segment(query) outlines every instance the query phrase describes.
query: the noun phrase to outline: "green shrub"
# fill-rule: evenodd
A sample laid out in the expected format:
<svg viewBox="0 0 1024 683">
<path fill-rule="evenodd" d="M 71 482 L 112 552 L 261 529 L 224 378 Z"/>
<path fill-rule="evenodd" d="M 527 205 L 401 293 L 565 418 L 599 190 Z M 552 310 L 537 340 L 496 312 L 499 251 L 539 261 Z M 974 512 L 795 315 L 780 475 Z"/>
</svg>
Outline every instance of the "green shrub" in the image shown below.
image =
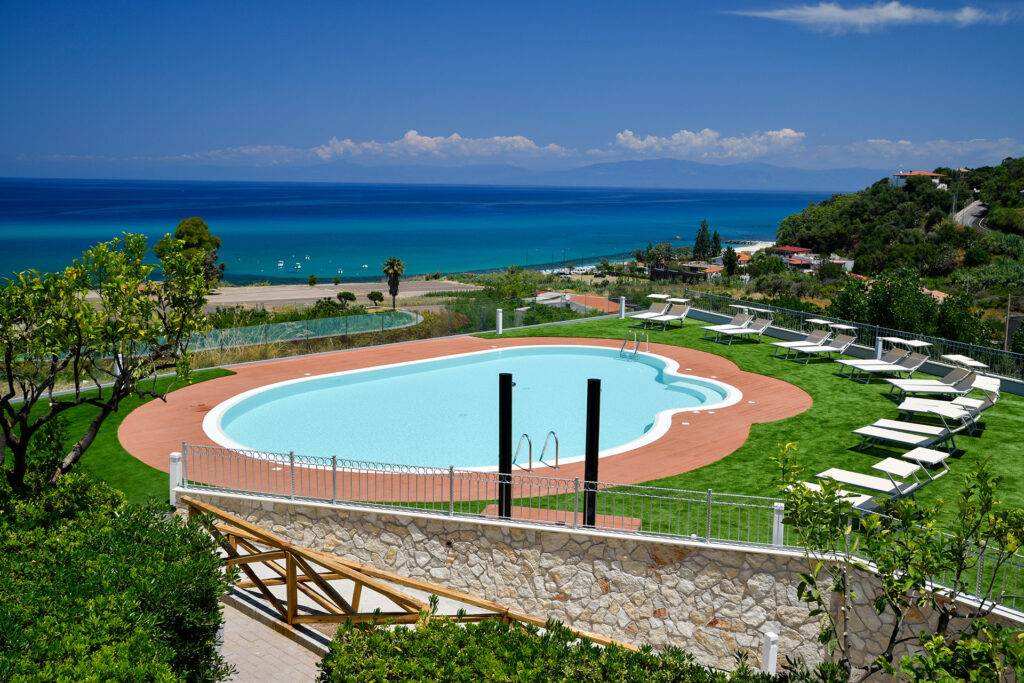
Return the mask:
<svg viewBox="0 0 1024 683">
<path fill-rule="evenodd" d="M 321 682 L 352 681 L 515 681 L 520 683 L 558 681 L 577 683 L 605 681 L 686 682 L 795 682 L 816 680 L 799 665 L 788 673 L 775 677 L 753 671 L 742 656 L 732 674 L 698 665 L 690 654 L 672 646 L 657 654 L 648 649 L 635 652 L 614 646 L 602 648 L 582 639 L 557 622 L 549 621 L 543 635 L 532 625 L 524 628 L 491 618 L 475 624 L 460 625 L 452 618 L 434 617 L 427 622 L 423 620 L 414 628 L 398 627 L 391 630 L 375 626 L 347 624 L 339 629 L 328 653 L 319 664 Z"/>
<path fill-rule="evenodd" d="M 15 496 L 9 489 L 0 490 L 0 680 L 122 680 L 199 681 L 224 679 L 230 669 L 216 651 L 216 635 L 221 622 L 219 600 L 229 586 L 211 539 L 194 526 L 166 520 L 162 509 L 126 504 L 122 493 L 75 472 L 61 478 L 58 484 Z"/>
</svg>

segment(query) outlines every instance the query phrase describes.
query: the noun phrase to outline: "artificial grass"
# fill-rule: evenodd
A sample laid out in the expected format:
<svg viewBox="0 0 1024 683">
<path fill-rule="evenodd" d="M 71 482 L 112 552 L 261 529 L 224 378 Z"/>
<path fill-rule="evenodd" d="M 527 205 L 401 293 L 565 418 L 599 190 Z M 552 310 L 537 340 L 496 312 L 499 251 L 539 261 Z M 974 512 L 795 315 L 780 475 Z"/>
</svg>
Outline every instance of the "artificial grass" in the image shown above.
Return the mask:
<svg viewBox="0 0 1024 683">
<path fill-rule="evenodd" d="M 885 396 L 890 385 L 877 380 L 867 386 L 836 375 L 839 366 L 832 361 L 818 360 L 805 365 L 772 357 L 772 348 L 766 335 L 764 344 L 738 340 L 729 346 L 701 340 L 703 321 L 688 321 L 683 328 L 649 332 L 651 342 L 682 346 L 728 358 L 743 370 L 781 379 L 806 390 L 815 401 L 812 407 L 800 415 L 774 422 L 752 425 L 748 439 L 738 450 L 713 464 L 682 474 L 649 482 L 649 486 L 763 496 L 779 495 L 774 482 L 779 473 L 770 459 L 782 444 L 796 441 L 804 480 L 814 481 L 814 475 L 833 467 L 884 477 L 871 466 L 887 455 L 895 455 L 900 451 L 883 449 L 855 450 L 861 439 L 850 432 L 881 418 L 897 418 L 896 404 Z M 990 456 L 995 470 L 1003 477 L 999 492 L 1007 505 L 1024 508 L 1024 444 L 1018 436 L 1024 433 L 1024 398 L 1003 393 L 1000 401 L 986 412 L 976 435 L 957 434 L 958 452 L 948 460 L 952 472 L 921 488 L 915 497 L 926 504 L 941 499 L 951 505 L 978 461 Z M 631 321 L 606 319 L 563 325 L 506 331 L 503 337 L 586 337 L 624 339 Z"/>
<path fill-rule="evenodd" d="M 119 426 L 128 414 L 138 407 L 154 399 L 148 397 L 143 399 L 133 396 L 123 401 L 118 410 L 107 417 L 93 443 L 74 467 L 124 492 L 130 503 L 145 504 L 151 500 L 166 501 L 168 497 L 168 474 L 139 461 L 121 446 L 117 434 Z M 69 423 L 69 432 L 74 440 L 82 435 L 98 409 L 88 405 L 81 405 L 63 412 Z M 192 384 L 229 375 L 235 373 L 222 369 L 212 369 L 194 372 Z M 170 391 L 187 386 L 172 377 L 156 379 L 155 390 L 161 392 Z M 44 410 L 46 406 L 38 406 L 38 411 Z M 73 444 L 73 440 L 67 444 L 68 449 Z"/>
</svg>

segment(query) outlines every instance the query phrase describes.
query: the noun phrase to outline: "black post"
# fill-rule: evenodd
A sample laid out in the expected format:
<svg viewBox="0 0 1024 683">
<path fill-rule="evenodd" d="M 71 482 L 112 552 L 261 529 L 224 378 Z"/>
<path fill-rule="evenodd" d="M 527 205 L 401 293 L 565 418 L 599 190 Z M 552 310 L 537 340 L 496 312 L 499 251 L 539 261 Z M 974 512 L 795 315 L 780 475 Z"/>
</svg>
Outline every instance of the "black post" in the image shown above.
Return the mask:
<svg viewBox="0 0 1024 683">
<path fill-rule="evenodd" d="M 598 463 L 600 423 L 600 401 L 601 379 L 588 379 L 587 388 L 587 406 L 586 439 L 584 485 L 584 526 L 594 528 L 596 521 L 596 499 L 598 476 Z"/>
<path fill-rule="evenodd" d="M 511 373 L 499 373 L 499 467 L 498 490 L 498 512 L 500 518 L 511 519 L 512 487 L 511 480 L 512 460 L 512 392 L 513 382 Z"/>
</svg>

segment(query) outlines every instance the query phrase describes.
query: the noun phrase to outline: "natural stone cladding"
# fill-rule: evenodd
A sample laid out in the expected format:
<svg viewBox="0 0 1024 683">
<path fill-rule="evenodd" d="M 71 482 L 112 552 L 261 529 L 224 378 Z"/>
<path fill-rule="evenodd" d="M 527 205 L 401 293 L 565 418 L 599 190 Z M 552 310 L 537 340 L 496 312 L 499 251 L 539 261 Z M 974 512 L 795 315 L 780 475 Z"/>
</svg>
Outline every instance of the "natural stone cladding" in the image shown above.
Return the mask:
<svg viewBox="0 0 1024 683">
<path fill-rule="evenodd" d="M 691 652 L 701 664 L 731 670 L 736 652 L 748 651 L 752 665 L 759 666 L 764 632 L 778 633 L 778 659 L 801 657 L 808 666 L 820 662 L 826 653 L 817 640 L 819 622 L 795 594 L 800 572 L 809 569 L 801 552 L 707 544 L 702 542 L 587 531 L 373 509 L 179 490 L 281 535 L 295 543 L 416 578 L 433 581 L 576 627 L 640 645 L 646 643 L 656 647 L 672 644 Z M 864 665 L 884 648 L 892 615 L 877 616 L 865 596 L 851 603 L 849 628 L 852 662 Z M 879 590 L 862 574 L 850 585 L 858 596 L 874 595 Z M 989 619 L 1008 626 L 1022 627 L 1019 613 L 1001 610 Z M 910 614 L 913 630 L 934 622 L 935 614 Z"/>
<path fill-rule="evenodd" d="M 472 520 L 255 498 L 187 492 L 302 545 L 417 578 L 434 581 L 577 627 L 638 644 L 676 645 L 690 651 L 702 664 L 732 669 L 736 651 L 747 650 L 755 664 L 760 661 L 763 632 L 772 631 L 779 635 L 779 655 L 800 656 L 811 663 L 821 660 L 817 621 L 796 596 L 797 574 L 807 566 L 799 554 L 712 546 L 703 543 Z"/>
</svg>

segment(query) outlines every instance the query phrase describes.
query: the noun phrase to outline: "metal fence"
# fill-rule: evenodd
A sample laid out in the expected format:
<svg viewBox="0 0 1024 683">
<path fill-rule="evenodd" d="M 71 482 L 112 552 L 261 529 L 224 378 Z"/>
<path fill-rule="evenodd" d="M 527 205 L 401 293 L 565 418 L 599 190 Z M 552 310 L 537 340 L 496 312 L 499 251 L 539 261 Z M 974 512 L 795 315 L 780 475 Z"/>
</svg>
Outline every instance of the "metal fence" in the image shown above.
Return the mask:
<svg viewBox="0 0 1024 683">
<path fill-rule="evenodd" d="M 271 498 L 363 506 L 463 518 L 500 518 L 497 505 L 499 473 L 447 468 L 424 467 L 329 457 L 317 457 L 230 449 L 183 443 L 180 485 L 184 489 L 234 493 Z M 781 499 L 706 491 L 692 491 L 602 482 L 595 483 L 595 517 L 593 527 L 583 523 L 587 484 L 578 478 L 568 479 L 522 471 L 511 474 L 512 503 L 510 521 L 570 528 L 584 528 L 764 548 L 800 549 L 794 529 L 784 522 L 785 507 Z M 1024 557 L 1015 555 L 996 570 L 996 549 L 983 554 L 967 576 L 939 576 L 942 586 L 956 586 L 964 595 L 982 596 L 1016 609 L 1024 609 L 1024 597 L 1018 594 L 1024 578 Z M 937 531 L 948 542 L 954 537 Z"/>
<path fill-rule="evenodd" d="M 183 483 L 188 488 L 238 492 L 269 497 L 397 508 L 447 515 L 497 517 L 499 474 L 494 472 L 414 466 L 346 459 L 236 450 L 203 445 L 183 444 Z M 596 484 L 595 529 L 768 546 L 786 547 L 789 529 L 781 524 L 781 501 L 773 498 L 618 484 L 600 481 Z M 543 465 L 544 475 L 522 470 L 512 474 L 512 520 L 577 528 L 584 527 L 585 481 L 558 477 L 556 469 Z"/>
<path fill-rule="evenodd" d="M 816 319 L 856 326 L 857 344 L 871 348 L 875 346 L 876 338 L 890 336 L 922 340 L 932 345 L 926 349 L 931 359 L 939 363 L 947 363 L 940 356 L 952 354 L 966 355 L 989 366 L 988 373 L 1014 379 L 1024 378 L 1024 355 L 992 347 L 972 344 L 835 318 L 820 314 L 777 307 L 760 302 L 748 301 L 709 293 L 698 290 L 684 289 L 684 297 L 689 298 L 691 307 L 701 310 L 726 315 L 734 315 L 739 307 L 751 307 L 771 310 L 773 326 L 797 332 L 805 332 L 811 329 L 808 319 Z"/>
</svg>

